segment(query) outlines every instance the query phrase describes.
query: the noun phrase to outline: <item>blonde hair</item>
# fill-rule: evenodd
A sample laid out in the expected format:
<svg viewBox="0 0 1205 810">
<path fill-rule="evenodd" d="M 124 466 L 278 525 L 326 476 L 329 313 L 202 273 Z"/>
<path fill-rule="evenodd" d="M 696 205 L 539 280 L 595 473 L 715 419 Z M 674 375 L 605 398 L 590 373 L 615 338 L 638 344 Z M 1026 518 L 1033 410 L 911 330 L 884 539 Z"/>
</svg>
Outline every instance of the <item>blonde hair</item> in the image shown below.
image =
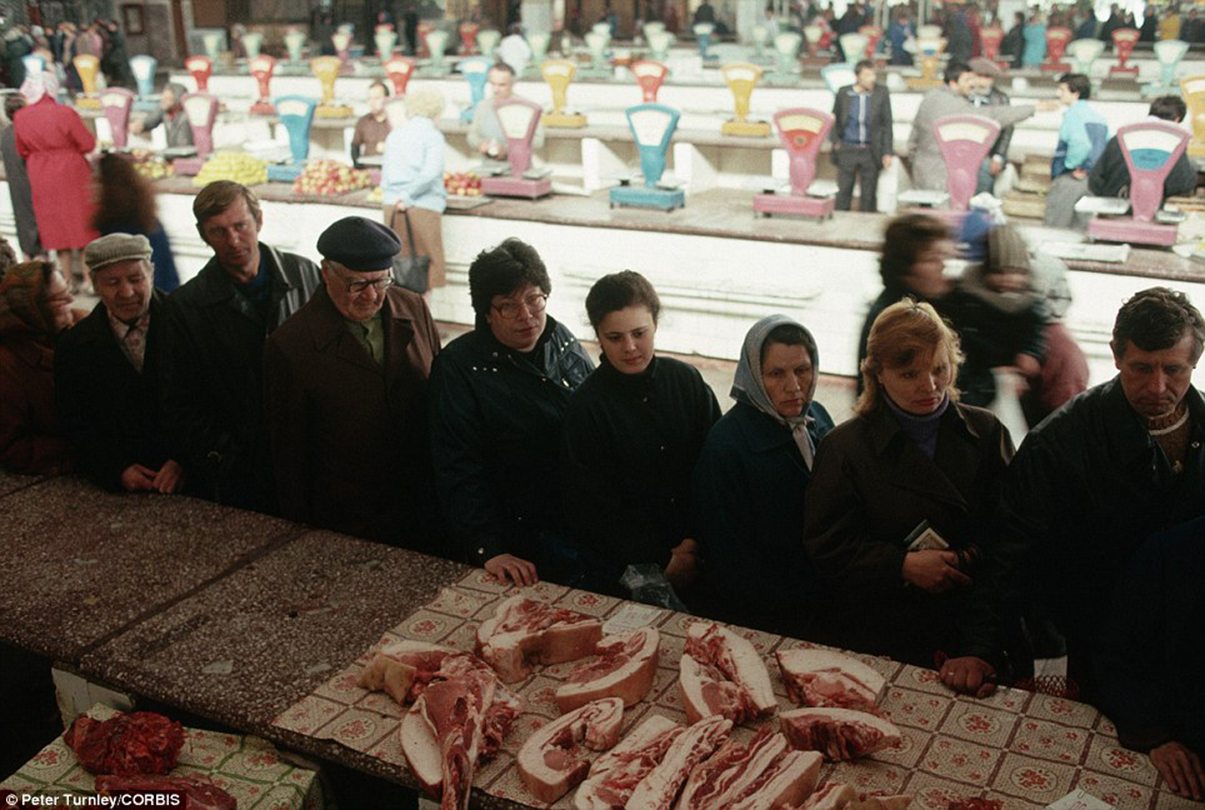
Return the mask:
<svg viewBox="0 0 1205 810">
<path fill-rule="evenodd" d="M 872 325 L 867 342 L 867 354 L 860 367 L 864 388 L 854 407 L 855 414 L 868 415 L 880 406 L 883 394 L 877 377 L 884 368 L 894 369 L 910 365 L 920 357 L 944 355 L 950 367 L 950 381 L 945 392 L 952 401 L 960 396 L 955 384 L 959 367 L 963 359 L 958 335 L 941 317 L 931 304 L 916 301 L 911 298 L 906 298 L 882 310 Z"/>
<path fill-rule="evenodd" d="M 409 91 L 405 98 L 405 107 L 408 118 L 425 117 L 431 119 L 437 119 L 442 113 L 445 103 L 444 97 L 439 91 L 429 88 L 417 88 Z"/>
</svg>

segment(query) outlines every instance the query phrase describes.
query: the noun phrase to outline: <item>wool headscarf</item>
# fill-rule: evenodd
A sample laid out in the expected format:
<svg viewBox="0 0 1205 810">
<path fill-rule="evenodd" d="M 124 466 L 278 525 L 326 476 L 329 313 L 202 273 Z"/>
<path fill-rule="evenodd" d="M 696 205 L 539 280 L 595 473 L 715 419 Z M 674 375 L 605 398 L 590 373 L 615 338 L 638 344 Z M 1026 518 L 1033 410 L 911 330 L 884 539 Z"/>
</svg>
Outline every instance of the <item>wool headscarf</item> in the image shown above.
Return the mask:
<svg viewBox="0 0 1205 810">
<path fill-rule="evenodd" d="M 45 262 L 33 261 L 10 266 L 0 274 L 0 339 L 8 335 L 31 333 L 43 338 L 53 339 L 54 333 L 44 305 L 48 283 Z"/>
<path fill-rule="evenodd" d="M 818 354 L 814 338 L 806 328 L 788 316 L 777 314 L 761 319 L 751 327 L 745 338 L 730 394 L 735 400 L 755 408 L 790 430 L 809 470 L 811 469 L 816 449 L 806 428 L 813 419 L 807 415 L 807 407 L 799 417 L 787 418 L 779 414 L 765 388 L 762 378 L 761 352 L 766 339 L 775 328 L 785 325 L 792 325 L 802 330 L 808 351 L 815 371 L 810 390 L 806 392 L 806 400 L 809 405 L 815 392 L 819 370 Z"/>
</svg>

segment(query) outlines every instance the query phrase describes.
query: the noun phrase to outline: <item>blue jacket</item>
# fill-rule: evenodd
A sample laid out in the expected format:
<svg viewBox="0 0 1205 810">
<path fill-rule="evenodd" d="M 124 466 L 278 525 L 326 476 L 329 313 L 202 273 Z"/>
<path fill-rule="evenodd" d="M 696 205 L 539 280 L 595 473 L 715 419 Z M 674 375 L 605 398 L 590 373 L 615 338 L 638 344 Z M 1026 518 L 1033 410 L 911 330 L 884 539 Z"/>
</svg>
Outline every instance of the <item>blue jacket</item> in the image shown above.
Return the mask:
<svg viewBox="0 0 1205 810">
<path fill-rule="evenodd" d="M 1078 100 L 1066 110 L 1059 132 L 1059 138 L 1052 164 L 1052 178 L 1079 169 L 1090 171 L 1102 154 L 1108 141 L 1108 127 L 1103 117 L 1084 100 Z"/>
<path fill-rule="evenodd" d="M 444 138 L 431 119 L 417 116 L 408 120 L 390 133 L 386 140 L 382 171 L 383 205 L 391 206 L 400 200 L 408 207 L 418 207 L 441 213 L 446 209 L 446 191 L 443 180 L 446 145 Z"/>
</svg>

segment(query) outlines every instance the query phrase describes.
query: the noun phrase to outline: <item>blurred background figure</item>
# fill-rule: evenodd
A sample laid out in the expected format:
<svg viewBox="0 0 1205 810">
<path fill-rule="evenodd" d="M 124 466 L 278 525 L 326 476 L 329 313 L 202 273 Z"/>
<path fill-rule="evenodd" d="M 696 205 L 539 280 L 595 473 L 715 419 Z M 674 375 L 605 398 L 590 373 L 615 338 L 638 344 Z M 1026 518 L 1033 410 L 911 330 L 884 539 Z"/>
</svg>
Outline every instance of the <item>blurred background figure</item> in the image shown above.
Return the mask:
<svg viewBox="0 0 1205 810">
<path fill-rule="evenodd" d="M 154 287 L 165 293 L 175 290 L 180 283 L 170 242 L 157 216 L 155 193 L 150 183 L 137 172 L 130 161 L 116 154 L 108 154 L 101 158 L 97 166 L 96 211 L 92 226 L 102 235 L 114 233 L 140 234 L 147 237 L 152 247 L 152 262 L 154 269 Z"/>
</svg>

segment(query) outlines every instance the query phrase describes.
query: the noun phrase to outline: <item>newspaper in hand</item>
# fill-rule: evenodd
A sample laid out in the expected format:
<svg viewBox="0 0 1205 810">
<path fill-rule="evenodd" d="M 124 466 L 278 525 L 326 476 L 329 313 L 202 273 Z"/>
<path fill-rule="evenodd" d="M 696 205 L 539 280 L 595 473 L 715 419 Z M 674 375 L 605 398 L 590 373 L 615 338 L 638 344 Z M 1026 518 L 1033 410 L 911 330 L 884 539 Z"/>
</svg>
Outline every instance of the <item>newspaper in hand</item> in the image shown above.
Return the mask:
<svg viewBox="0 0 1205 810">
<path fill-rule="evenodd" d="M 944 550 L 949 548 L 949 544 L 935 529 L 931 527 L 928 521 L 924 520 L 905 538 L 905 544 L 908 551 L 934 550 Z"/>
</svg>

